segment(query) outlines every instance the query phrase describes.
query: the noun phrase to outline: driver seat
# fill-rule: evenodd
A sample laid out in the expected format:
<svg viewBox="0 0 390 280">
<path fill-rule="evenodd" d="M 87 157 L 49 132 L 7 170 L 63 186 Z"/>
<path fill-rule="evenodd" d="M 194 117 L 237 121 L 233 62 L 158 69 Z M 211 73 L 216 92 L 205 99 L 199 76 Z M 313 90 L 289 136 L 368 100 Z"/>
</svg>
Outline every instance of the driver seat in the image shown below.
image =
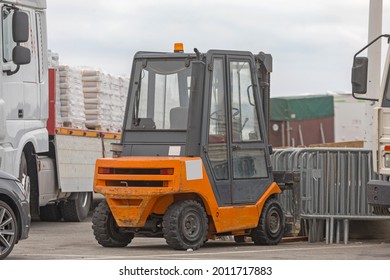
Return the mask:
<svg viewBox="0 0 390 280">
<path fill-rule="evenodd" d="M 188 111 L 188 107 L 175 107 L 170 110 L 170 128 L 173 129 L 182 129 L 186 130 L 187 129 Z"/>
</svg>

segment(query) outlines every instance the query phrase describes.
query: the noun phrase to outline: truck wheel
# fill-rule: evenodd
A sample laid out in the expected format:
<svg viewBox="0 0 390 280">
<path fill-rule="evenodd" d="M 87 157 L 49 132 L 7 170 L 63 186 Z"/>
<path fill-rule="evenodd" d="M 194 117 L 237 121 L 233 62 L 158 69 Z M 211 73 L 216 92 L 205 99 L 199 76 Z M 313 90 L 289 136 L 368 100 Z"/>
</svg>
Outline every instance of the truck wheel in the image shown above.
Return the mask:
<svg viewBox="0 0 390 280">
<path fill-rule="evenodd" d="M 40 210 L 40 212 L 39 216 L 41 221 L 56 222 L 61 220 L 62 216 L 60 210 L 59 205 L 55 204 L 50 204 L 39 208 L 41 209 Z"/>
<path fill-rule="evenodd" d="M 17 240 L 18 232 L 18 225 L 16 217 L 12 209 L 8 204 L 3 201 L 0 201 L 0 259 L 6 258 L 11 252 Z"/>
<path fill-rule="evenodd" d="M 125 247 L 131 242 L 134 237 L 134 233 L 126 232 L 122 232 L 120 227 L 118 227 L 116 222 L 112 214 L 106 201 L 104 199 L 95 209 L 92 218 L 92 227 L 94 234 L 95 238 L 98 242 L 98 243 L 104 247 Z"/>
<path fill-rule="evenodd" d="M 67 200 L 60 204 L 61 206 L 61 210 L 64 221 L 69 222 L 80 222 L 84 220 L 88 215 L 91 206 L 92 200 L 92 192 L 81 192 L 79 193 L 73 193 L 74 197 L 71 197 Z"/>
<path fill-rule="evenodd" d="M 180 250 L 192 249 L 195 250 L 199 248 L 204 244 L 207 237 L 208 225 L 208 221 L 206 213 L 203 207 L 198 202 L 190 200 L 186 200 L 184 201 L 180 201 L 173 204 L 169 207 L 163 218 L 163 234 L 166 241 L 169 246 L 175 249 Z"/>
<path fill-rule="evenodd" d="M 257 228 L 253 229 L 251 233 L 252 239 L 256 245 L 275 245 L 279 243 L 282 238 L 284 233 L 285 221 L 284 213 L 280 204 L 276 199 L 269 199 L 265 204 L 262 210 Z"/>
</svg>

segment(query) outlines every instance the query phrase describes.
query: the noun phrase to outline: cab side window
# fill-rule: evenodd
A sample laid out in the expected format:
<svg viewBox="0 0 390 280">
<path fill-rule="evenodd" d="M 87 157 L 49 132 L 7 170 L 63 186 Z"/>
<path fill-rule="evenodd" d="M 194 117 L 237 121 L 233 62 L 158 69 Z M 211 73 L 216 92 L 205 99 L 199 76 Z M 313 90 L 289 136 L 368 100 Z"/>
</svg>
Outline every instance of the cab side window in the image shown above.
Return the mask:
<svg viewBox="0 0 390 280">
<path fill-rule="evenodd" d="M 256 110 L 250 66 L 249 62 L 243 61 L 232 61 L 230 64 L 230 75 L 232 95 L 232 110 L 233 142 L 262 141 L 260 134 L 258 118 Z"/>
<path fill-rule="evenodd" d="M 209 115 L 210 120 L 208 142 L 208 155 L 216 180 L 224 180 L 228 179 L 228 166 L 227 143 L 227 136 L 226 113 L 225 109 L 226 103 L 225 97 L 226 95 L 224 74 L 223 59 L 221 58 L 215 58 L 213 65 L 213 72 L 211 93 L 210 116 Z"/>
<path fill-rule="evenodd" d="M 12 20 L 14 11 L 15 10 L 9 7 L 3 7 L 2 12 L 2 36 L 3 62 L 11 62 L 12 60 L 12 52 L 16 44 L 13 40 L 12 33 Z"/>
</svg>

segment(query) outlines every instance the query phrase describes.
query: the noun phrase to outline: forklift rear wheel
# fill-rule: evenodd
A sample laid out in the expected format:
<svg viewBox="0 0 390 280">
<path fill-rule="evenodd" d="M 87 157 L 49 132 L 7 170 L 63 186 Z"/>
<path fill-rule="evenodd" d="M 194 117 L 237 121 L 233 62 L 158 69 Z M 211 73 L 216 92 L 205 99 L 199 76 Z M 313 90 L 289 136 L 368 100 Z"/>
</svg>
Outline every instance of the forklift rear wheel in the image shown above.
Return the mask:
<svg viewBox="0 0 390 280">
<path fill-rule="evenodd" d="M 120 226 L 119 228 L 112 214 L 106 201 L 105 201 L 100 202 L 93 213 L 92 220 L 93 225 L 92 226 L 95 238 L 98 242 L 98 243 L 104 247 L 125 247 L 131 242 L 134 237 L 134 233 L 125 232 L 121 232 Z"/>
<path fill-rule="evenodd" d="M 178 250 L 184 250 L 191 249 L 195 250 L 201 247 L 205 242 L 207 238 L 208 224 L 207 214 L 201 204 L 192 200 L 183 200 L 185 201 L 180 201 L 173 204 L 169 207 L 163 218 L 163 233 L 167 243 L 171 247 Z"/>
<path fill-rule="evenodd" d="M 273 199 L 269 199 L 265 204 L 262 211 L 257 228 L 253 229 L 251 234 L 253 242 L 257 245 L 275 245 L 279 243 L 282 238 L 284 233 L 285 221 L 284 213 L 280 204 L 277 200 Z"/>
</svg>

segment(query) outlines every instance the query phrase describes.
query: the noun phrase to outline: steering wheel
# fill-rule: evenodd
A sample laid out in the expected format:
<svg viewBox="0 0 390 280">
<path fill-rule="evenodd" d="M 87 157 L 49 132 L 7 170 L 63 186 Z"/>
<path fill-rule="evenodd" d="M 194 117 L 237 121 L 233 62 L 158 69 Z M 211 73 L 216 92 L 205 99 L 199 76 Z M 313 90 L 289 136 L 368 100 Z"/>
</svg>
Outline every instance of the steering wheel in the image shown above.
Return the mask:
<svg viewBox="0 0 390 280">
<path fill-rule="evenodd" d="M 210 114 L 210 119 L 219 121 L 223 121 L 224 119 L 224 111 L 222 110 L 217 110 Z M 240 110 L 237 108 L 233 107 L 232 110 L 232 117 L 235 117 L 240 114 Z"/>
</svg>

